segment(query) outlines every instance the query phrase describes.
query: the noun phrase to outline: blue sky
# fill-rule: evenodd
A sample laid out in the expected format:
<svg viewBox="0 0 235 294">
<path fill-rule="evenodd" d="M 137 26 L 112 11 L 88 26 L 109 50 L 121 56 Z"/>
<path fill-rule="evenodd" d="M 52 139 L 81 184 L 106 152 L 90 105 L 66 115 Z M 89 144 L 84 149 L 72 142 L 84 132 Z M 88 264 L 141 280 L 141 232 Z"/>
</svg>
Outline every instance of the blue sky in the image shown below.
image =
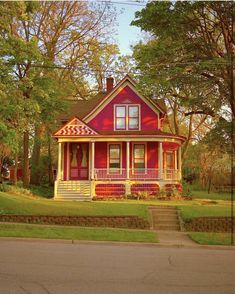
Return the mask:
<svg viewBox="0 0 235 294">
<path fill-rule="evenodd" d="M 130 26 L 131 21 L 135 18 L 134 16 L 136 11 L 141 10 L 143 7 L 135 5 L 114 4 L 118 12 L 122 9 L 122 13 L 117 16 L 117 22 L 118 26 L 117 31 L 117 39 L 121 53 L 122 54 L 131 54 L 132 52 L 131 48 L 130 47 L 136 43 L 141 39 L 141 32 L 139 28 L 134 26 Z"/>
</svg>

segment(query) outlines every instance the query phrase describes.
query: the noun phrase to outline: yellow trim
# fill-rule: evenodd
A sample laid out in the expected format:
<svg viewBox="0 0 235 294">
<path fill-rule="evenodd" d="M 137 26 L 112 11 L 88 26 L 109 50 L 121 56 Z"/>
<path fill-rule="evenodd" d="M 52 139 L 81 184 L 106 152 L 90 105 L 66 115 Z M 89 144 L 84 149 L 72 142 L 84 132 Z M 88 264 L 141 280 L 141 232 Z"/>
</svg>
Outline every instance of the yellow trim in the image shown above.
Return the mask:
<svg viewBox="0 0 235 294">
<path fill-rule="evenodd" d="M 170 138 L 160 137 L 156 138 L 150 137 L 145 137 L 141 136 L 141 138 L 130 137 L 129 138 L 127 134 L 125 137 L 118 137 L 118 138 L 106 136 L 102 137 L 100 136 L 95 138 L 93 137 L 80 137 L 78 138 L 74 137 L 69 137 L 65 138 L 65 137 L 58 138 L 58 142 L 105 142 L 128 142 L 126 141 L 135 142 L 143 142 L 143 138 L 145 141 L 152 142 L 167 142 L 176 143 L 180 145 L 182 145 L 182 141 L 179 139 L 177 139 L 169 137 Z"/>
</svg>

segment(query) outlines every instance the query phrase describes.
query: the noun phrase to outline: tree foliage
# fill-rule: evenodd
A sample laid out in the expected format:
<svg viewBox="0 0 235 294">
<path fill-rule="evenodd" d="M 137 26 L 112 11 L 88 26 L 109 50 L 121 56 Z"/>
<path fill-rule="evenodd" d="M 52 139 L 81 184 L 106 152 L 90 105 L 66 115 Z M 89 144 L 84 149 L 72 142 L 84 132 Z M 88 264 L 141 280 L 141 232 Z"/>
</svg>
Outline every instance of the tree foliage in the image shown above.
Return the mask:
<svg viewBox="0 0 235 294">
<path fill-rule="evenodd" d="M 233 91 L 234 87 L 233 72 L 234 43 L 233 32 L 234 3 L 230 1 L 192 1 L 185 1 L 167 2 L 155 1 L 147 4 L 145 8 L 140 11 L 136 12 L 135 19 L 132 23 L 148 33 L 147 43 L 141 42 L 134 47 L 134 56 L 141 74 L 142 89 L 147 89 L 147 95 L 164 97 L 170 109 L 170 116 L 171 128 L 174 133 L 186 135 L 187 139 L 184 148 L 185 154 L 189 144 L 196 136 L 201 138 L 212 128 L 220 129 L 221 133 L 227 131 L 221 129 L 225 125 L 220 123 L 223 119 L 231 125 L 231 119 L 235 114 Z M 230 131 L 230 143 L 232 135 Z"/>
</svg>

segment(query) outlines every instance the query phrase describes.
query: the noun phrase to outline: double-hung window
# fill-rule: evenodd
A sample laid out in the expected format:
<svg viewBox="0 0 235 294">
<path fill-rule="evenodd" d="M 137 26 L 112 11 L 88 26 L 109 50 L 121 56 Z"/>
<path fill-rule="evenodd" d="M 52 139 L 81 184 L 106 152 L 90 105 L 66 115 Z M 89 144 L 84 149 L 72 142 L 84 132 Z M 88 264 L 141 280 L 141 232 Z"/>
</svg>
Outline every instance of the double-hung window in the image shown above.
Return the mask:
<svg viewBox="0 0 235 294">
<path fill-rule="evenodd" d="M 139 106 L 137 105 L 116 105 L 115 108 L 115 129 L 118 130 L 139 130 L 139 125 L 140 115 Z"/>
<path fill-rule="evenodd" d="M 115 117 L 115 125 L 117 130 L 126 130 L 126 107 L 124 106 L 116 106 Z"/>
<path fill-rule="evenodd" d="M 137 106 L 128 106 L 128 129 L 131 130 L 138 130 L 139 128 L 139 107 Z"/>
<path fill-rule="evenodd" d="M 143 171 L 145 168 L 145 155 L 146 151 L 145 148 L 145 144 L 134 144 L 133 149 L 133 166 L 135 170 L 138 170 Z"/>
<path fill-rule="evenodd" d="M 109 170 L 115 172 L 119 172 L 121 167 L 121 145 L 119 144 L 109 144 Z"/>
</svg>

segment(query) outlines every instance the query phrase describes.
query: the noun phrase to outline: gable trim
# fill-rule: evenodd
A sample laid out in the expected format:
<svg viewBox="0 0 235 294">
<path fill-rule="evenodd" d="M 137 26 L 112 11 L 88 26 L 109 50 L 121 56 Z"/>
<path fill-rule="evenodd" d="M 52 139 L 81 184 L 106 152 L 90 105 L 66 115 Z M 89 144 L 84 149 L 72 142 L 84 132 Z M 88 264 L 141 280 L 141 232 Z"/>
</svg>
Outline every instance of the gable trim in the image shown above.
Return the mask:
<svg viewBox="0 0 235 294">
<path fill-rule="evenodd" d="M 85 128 L 83 129 L 90 132 L 89 136 L 90 135 L 97 135 L 99 134 L 84 122 L 78 118 L 76 117 L 75 117 L 70 120 L 57 131 L 53 134 L 53 137 L 57 137 L 80 136 L 86 136 L 89 134 L 78 134 L 77 131 L 72 129 L 72 127 L 76 127 L 81 126 Z M 69 128 L 70 127 L 71 127 L 73 134 L 66 134 L 66 130 L 64 134 L 62 133 L 63 129 L 65 130 Z M 77 122 L 73 124 L 72 124 L 73 122 Z"/>
<path fill-rule="evenodd" d="M 133 92 L 149 106 L 153 111 L 159 115 L 161 113 L 159 112 L 164 113 L 160 107 L 156 104 L 155 104 L 150 100 L 144 96 L 139 93 L 133 84 L 129 81 L 129 77 L 127 78 L 122 83 L 122 84 L 117 87 L 114 88 L 114 91 L 110 92 L 104 99 L 104 100 L 99 103 L 87 116 L 83 118 L 85 122 L 89 122 L 100 112 L 120 93 L 126 86 L 129 86 Z"/>
</svg>

